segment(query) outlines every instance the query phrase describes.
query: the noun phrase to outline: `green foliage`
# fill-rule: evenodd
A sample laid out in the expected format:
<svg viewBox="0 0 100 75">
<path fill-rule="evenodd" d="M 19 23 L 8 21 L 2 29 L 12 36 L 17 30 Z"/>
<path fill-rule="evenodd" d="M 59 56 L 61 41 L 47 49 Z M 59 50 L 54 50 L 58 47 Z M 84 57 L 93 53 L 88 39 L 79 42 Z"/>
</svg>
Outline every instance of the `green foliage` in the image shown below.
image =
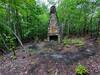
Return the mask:
<svg viewBox="0 0 100 75">
<path fill-rule="evenodd" d="M 37 38 L 42 39 L 46 38 L 48 23 L 48 12 L 47 12 L 45 7 L 43 6 L 38 5 L 35 0 L 14 0 L 16 1 L 11 0 L 7 1 L 9 0 L 0 0 L 0 34 L 3 34 L 0 37 L 0 47 L 6 49 L 4 50 L 8 50 L 13 51 L 16 47 L 17 39 L 16 41 L 15 37 L 12 32 L 13 31 L 22 41 L 28 39 L 32 38 L 33 40 Z M 6 35 L 3 35 L 4 34 Z M 8 35 L 9 34 L 11 35 Z"/>
<path fill-rule="evenodd" d="M 80 64 L 78 64 L 78 66 L 76 68 L 76 74 L 79 75 L 83 75 L 88 73 L 88 69 L 84 66 Z"/>
<path fill-rule="evenodd" d="M 84 46 L 85 43 L 84 42 L 82 38 L 78 38 L 70 39 L 64 38 L 63 43 L 65 46 L 73 45 L 77 46 L 81 46 L 79 47 Z"/>
<path fill-rule="evenodd" d="M 10 51 L 14 50 L 16 47 L 16 45 L 14 39 L 15 41 L 15 38 L 10 36 L 9 34 L 6 38 L 6 42 L 8 46 Z"/>
<path fill-rule="evenodd" d="M 2 47 L 3 46 L 1 37 L 0 39 L 0 47 Z"/>
<path fill-rule="evenodd" d="M 96 31 L 97 24 L 98 20 L 97 21 L 97 16 L 100 17 L 97 15 L 100 15 L 99 11 L 100 9 L 100 7 L 98 7 L 99 0 L 97 0 L 93 2 L 89 0 L 63 0 L 58 7 L 57 10 L 59 21 L 59 22 L 63 24 L 64 32 L 63 30 L 64 34 L 65 35 L 69 35 L 67 36 L 72 35 L 78 36 L 81 35 L 79 36 L 90 33 L 95 33 Z"/>
</svg>

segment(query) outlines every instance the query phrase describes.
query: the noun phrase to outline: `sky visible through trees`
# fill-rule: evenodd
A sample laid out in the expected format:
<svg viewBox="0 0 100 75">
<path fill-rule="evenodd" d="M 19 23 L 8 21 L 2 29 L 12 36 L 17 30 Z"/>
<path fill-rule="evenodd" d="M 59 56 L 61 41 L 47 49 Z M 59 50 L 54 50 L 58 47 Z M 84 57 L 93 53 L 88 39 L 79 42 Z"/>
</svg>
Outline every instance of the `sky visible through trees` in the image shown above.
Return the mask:
<svg viewBox="0 0 100 75">
<path fill-rule="evenodd" d="M 41 4 L 45 4 L 48 8 L 48 9 L 53 5 L 58 6 L 61 0 L 37 0 L 37 2 L 39 2 Z"/>
</svg>

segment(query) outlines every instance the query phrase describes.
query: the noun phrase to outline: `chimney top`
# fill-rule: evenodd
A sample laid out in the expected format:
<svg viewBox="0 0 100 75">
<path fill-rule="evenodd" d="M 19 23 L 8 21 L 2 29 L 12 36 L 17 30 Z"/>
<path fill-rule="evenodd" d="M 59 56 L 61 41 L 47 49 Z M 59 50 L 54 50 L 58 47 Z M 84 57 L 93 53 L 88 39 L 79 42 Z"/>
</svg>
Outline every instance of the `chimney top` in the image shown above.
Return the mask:
<svg viewBox="0 0 100 75">
<path fill-rule="evenodd" d="M 53 4 L 53 6 L 51 6 L 50 10 L 50 14 L 55 14 L 56 12 L 56 8 Z"/>
</svg>

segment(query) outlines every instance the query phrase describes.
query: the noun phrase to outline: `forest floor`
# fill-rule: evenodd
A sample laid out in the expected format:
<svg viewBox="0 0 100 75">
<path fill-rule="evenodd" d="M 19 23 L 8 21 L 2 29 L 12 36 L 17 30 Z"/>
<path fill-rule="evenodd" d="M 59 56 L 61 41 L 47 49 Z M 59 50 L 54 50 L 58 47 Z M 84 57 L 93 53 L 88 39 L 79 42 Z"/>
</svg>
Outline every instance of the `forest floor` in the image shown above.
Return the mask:
<svg viewBox="0 0 100 75">
<path fill-rule="evenodd" d="M 45 42 L 33 43 L 28 43 L 24 44 L 26 51 L 24 50 L 20 47 L 17 48 L 16 53 L 16 59 L 12 59 L 14 58 L 12 53 L 4 55 L 0 60 L 0 75 L 75 75 L 75 69 L 79 63 L 83 65 L 87 68 L 90 75 L 100 75 L 100 40 L 99 40 L 96 42 L 93 41 L 93 39 L 86 39 L 84 38 L 85 45 L 82 47 L 74 46 L 76 45 L 63 46 L 63 44 L 58 44 L 55 42 L 48 42 L 50 43 Z"/>
</svg>

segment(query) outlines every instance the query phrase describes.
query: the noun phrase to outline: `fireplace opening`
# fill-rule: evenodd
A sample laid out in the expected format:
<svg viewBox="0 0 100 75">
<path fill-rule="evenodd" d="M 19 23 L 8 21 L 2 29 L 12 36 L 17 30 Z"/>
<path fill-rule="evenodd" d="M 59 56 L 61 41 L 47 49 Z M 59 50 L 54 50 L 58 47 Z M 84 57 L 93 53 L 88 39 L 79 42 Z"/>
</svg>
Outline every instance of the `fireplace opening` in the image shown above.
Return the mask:
<svg viewBox="0 0 100 75">
<path fill-rule="evenodd" d="M 49 41 L 55 40 L 53 41 L 58 41 L 58 36 L 56 35 L 52 35 L 54 36 L 49 36 Z"/>
</svg>

